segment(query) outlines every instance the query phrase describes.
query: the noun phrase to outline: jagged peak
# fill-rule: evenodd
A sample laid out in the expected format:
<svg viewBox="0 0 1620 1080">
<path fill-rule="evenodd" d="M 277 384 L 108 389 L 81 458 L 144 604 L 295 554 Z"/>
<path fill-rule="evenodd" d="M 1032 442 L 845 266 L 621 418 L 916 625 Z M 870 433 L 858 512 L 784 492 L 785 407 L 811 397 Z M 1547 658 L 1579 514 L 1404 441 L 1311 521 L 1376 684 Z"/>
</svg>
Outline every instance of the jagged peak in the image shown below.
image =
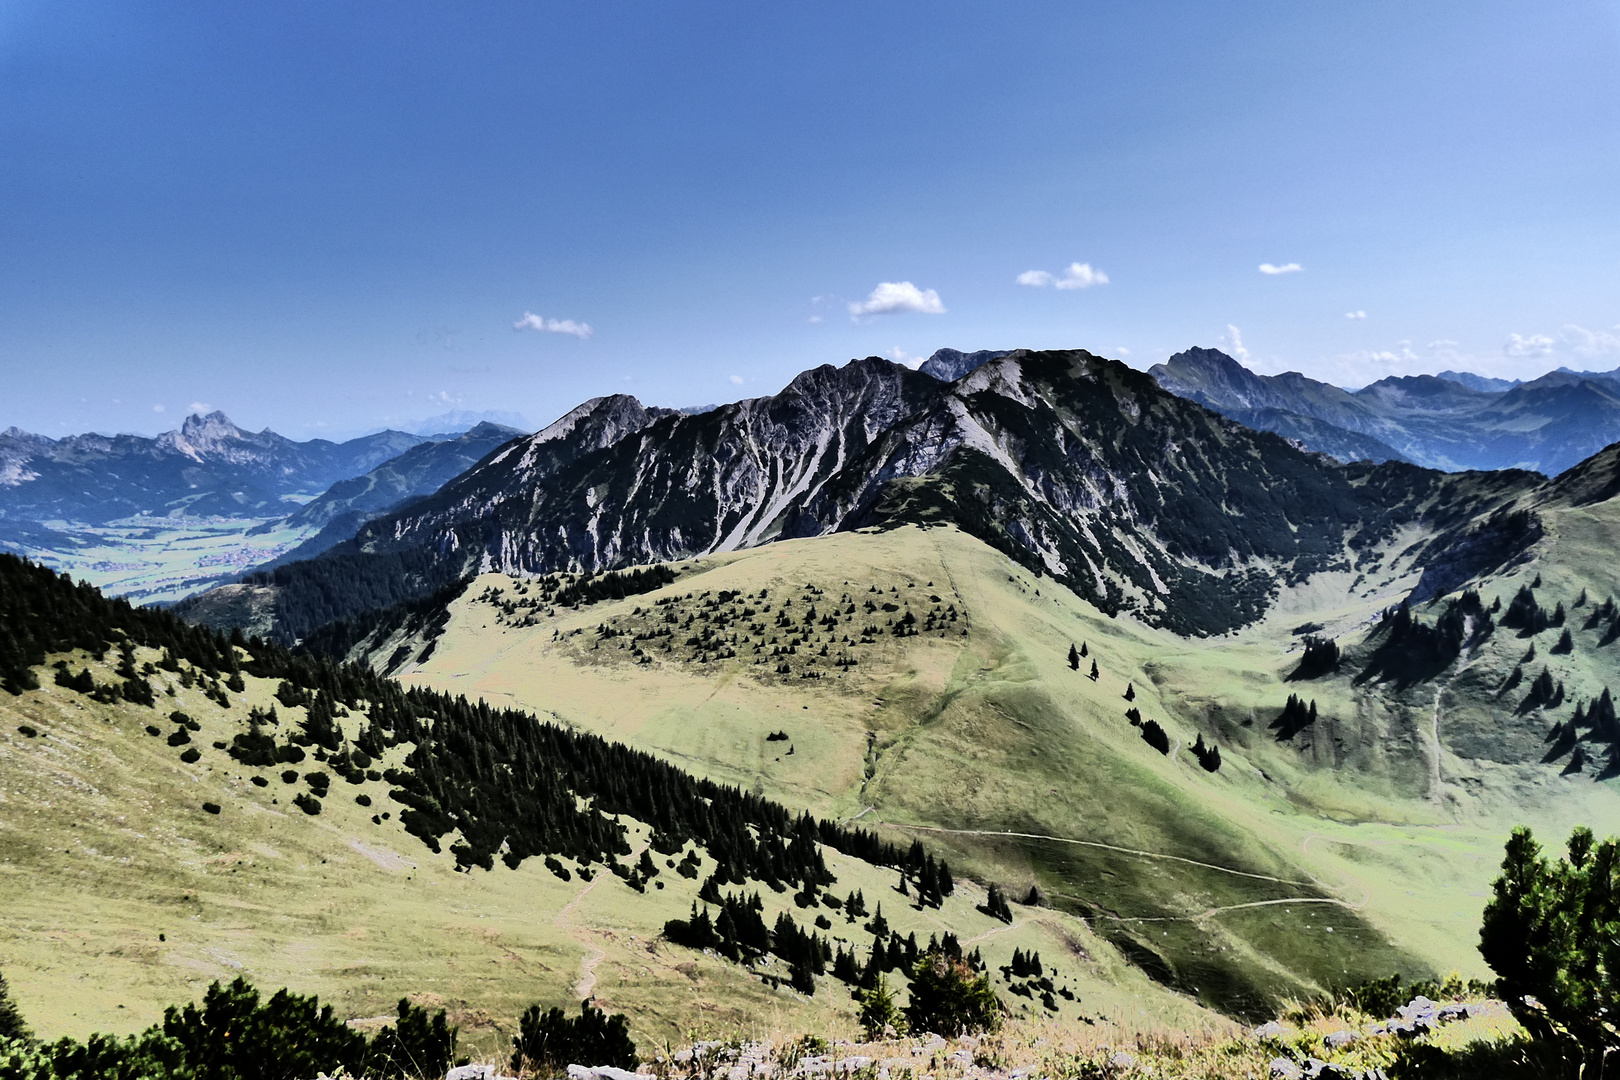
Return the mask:
<svg viewBox="0 0 1620 1080">
<path fill-rule="evenodd" d="M 922 373 L 947 382 L 953 382 L 965 376 L 988 362 L 1010 355 L 1011 350 L 981 350 L 966 352 L 949 348 L 942 348 L 935 351 L 918 369 Z"/>
<path fill-rule="evenodd" d="M 157 445 L 170 449 L 201 462 L 207 454 L 220 452 L 230 443 L 239 442 L 250 437 L 249 433 L 235 425 L 223 411 L 216 410 L 205 415 L 194 413 L 186 417 L 180 429 L 161 434 L 154 440 Z"/>
<path fill-rule="evenodd" d="M 870 356 L 851 360 L 842 367 L 825 364 L 799 372 L 776 397 L 797 396 L 807 398 L 821 398 L 854 385 L 869 385 L 873 382 L 900 385 L 914 373 L 911 369 L 882 357 Z"/>
<path fill-rule="evenodd" d="M 13 425 L 0 432 L 0 438 L 42 445 L 50 445 L 55 441 L 45 436 L 30 432 Z"/>
<path fill-rule="evenodd" d="M 531 437 L 530 442 L 536 444 L 568 437 L 582 421 L 593 416 L 609 416 L 628 412 L 644 414 L 648 411 L 635 396 L 622 394 L 613 394 L 588 399 Z"/>
<path fill-rule="evenodd" d="M 181 434 L 191 437 L 207 434 L 222 433 L 241 434 L 243 429 L 238 428 L 222 410 L 215 410 L 206 414 L 192 413 L 185 418 L 180 429 Z"/>
</svg>

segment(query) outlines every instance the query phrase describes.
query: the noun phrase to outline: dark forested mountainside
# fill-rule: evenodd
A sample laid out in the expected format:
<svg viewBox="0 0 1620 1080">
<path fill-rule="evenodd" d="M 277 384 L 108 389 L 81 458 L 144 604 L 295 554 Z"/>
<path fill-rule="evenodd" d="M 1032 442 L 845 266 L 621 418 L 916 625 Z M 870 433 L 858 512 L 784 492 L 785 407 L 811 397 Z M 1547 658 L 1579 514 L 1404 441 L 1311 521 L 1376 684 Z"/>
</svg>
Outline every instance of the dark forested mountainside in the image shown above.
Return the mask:
<svg viewBox="0 0 1620 1080">
<path fill-rule="evenodd" d="M 1273 376 L 1256 375 L 1219 350 L 1196 348 L 1178 354 L 1149 370 L 1162 387 L 1254 428 L 1276 432 L 1343 461 L 1401 459 L 1445 470 L 1525 468 L 1551 474 L 1568 469 L 1620 438 L 1620 379 L 1616 373 L 1556 371 L 1522 384 L 1456 374 L 1389 377 L 1352 392 L 1291 372 Z"/>
<path fill-rule="evenodd" d="M 997 547 L 1038 574 L 1050 574 L 1108 613 L 1131 610 L 1148 622 L 1189 634 L 1219 633 L 1264 613 L 1279 585 L 1363 559 L 1404 525 L 1467 519 L 1530 488 L 1538 478 L 1528 474 L 1457 478 L 1401 464 L 1341 466 L 1166 392 L 1145 374 L 1084 352 L 1017 351 L 948 384 L 875 357 L 802 373 L 782 393 L 687 416 L 642 409 L 632 398 L 599 398 L 535 436 L 516 441 L 426 499 L 374 521 L 320 559 L 285 566 L 252 582 L 275 592 L 277 636 L 296 641 L 323 623 L 420 596 L 474 571 L 494 569 L 519 574 L 609 569 L 863 527 L 950 522 Z"/>
<path fill-rule="evenodd" d="M 386 509 L 405 499 L 431 493 L 501 446 L 524 433 L 519 430 L 485 422 L 454 438 L 420 444 L 380 464 L 365 474 L 336 482 L 319 497 L 306 504 L 287 518 L 288 523 L 325 526 L 341 515 L 353 512 L 371 513 Z"/>
<path fill-rule="evenodd" d="M 459 436 L 419 444 L 384 462 L 363 475 L 340 480 L 279 524 L 320 528 L 320 532 L 262 569 L 313 557 L 352 537 L 362 524 L 389 509 L 398 508 L 411 499 L 430 494 L 509 441 L 524 434 L 519 430 L 483 421 Z"/>
<path fill-rule="evenodd" d="M 154 437 L 85 434 L 55 440 L 11 428 L 0 434 L 0 519 L 99 523 L 140 514 L 164 515 L 179 509 L 191 514 L 239 517 L 280 517 L 290 506 L 283 496 L 317 494 L 336 481 L 359 475 L 425 441 L 424 437 L 389 430 L 340 443 L 317 439 L 299 443 L 267 430 L 255 433 L 238 428 L 222 412 L 188 416 L 180 429 Z"/>
</svg>

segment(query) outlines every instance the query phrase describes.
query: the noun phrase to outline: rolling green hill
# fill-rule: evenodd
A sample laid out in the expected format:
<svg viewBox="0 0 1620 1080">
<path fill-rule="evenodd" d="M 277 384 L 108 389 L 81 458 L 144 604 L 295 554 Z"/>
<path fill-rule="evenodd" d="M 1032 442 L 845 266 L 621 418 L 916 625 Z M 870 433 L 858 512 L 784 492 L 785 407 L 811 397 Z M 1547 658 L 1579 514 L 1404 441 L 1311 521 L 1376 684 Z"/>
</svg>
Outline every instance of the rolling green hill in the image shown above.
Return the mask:
<svg viewBox="0 0 1620 1080">
<path fill-rule="evenodd" d="M 138 1029 L 217 979 L 245 975 L 258 985 L 318 994 L 352 1018 L 386 1017 L 400 996 L 447 1009 L 482 1052 L 498 1054 L 528 1003 L 566 1005 L 586 995 L 634 1017 L 636 1038 L 656 1043 L 698 1030 L 717 1033 L 849 1028 L 853 1005 L 837 973 L 814 975 L 814 994 L 790 987 L 780 919 L 869 965 L 879 942 L 892 957 L 947 933 L 984 960 L 1012 1008 L 1040 1016 L 1119 1016 L 1148 1024 L 1221 1025 L 1219 1018 L 1155 986 L 1084 922 L 1054 910 L 1017 905 L 1010 925 L 983 912 L 985 889 L 960 877 L 950 894 L 925 902 L 914 870 L 906 894 L 896 891 L 911 855 L 829 822 L 812 826 L 822 842 L 797 841 L 808 819 L 743 790 L 694 782 L 687 773 L 585 733 L 379 680 L 366 671 L 297 658 L 259 641 L 231 643 L 160 613 L 131 608 L 9 558 L 0 559 L 0 670 L 8 691 L 0 696 L 0 904 L 5 926 L 0 966 L 25 1015 L 43 1036 Z M 688 917 L 710 887 L 725 896 L 760 897 L 760 920 L 778 933 L 747 966 L 663 939 L 666 921 Z M 1044 956 L 1051 1008 L 1029 977 L 999 973 L 1018 949 Z M 867 911 L 857 916 L 847 900 L 858 891 Z M 871 927 L 880 905 L 889 933 Z"/>
<path fill-rule="evenodd" d="M 1541 763 L 1550 718 L 1491 695 L 1527 645 L 1503 627 L 1426 680 L 1358 679 L 1388 636 L 1378 616 L 1422 580 L 1423 570 L 1397 568 L 1373 583 L 1341 570 L 1281 592 L 1271 615 L 1240 632 L 1195 642 L 1095 608 L 956 529 L 909 527 L 790 542 L 678 564 L 679 579 L 651 592 L 572 607 L 554 603 L 560 585 L 483 575 L 413 636 L 403 629 L 365 646 L 405 681 L 535 709 L 797 807 L 874 826 L 894 840 L 923 836 L 981 881 L 998 881 L 1018 896 L 1036 886 L 1054 908 L 1077 916 L 1167 985 L 1234 1014 L 1259 1015 L 1280 996 L 1307 994 L 1391 971 L 1487 974 L 1473 948 L 1478 918 L 1507 830 L 1521 820 L 1557 834 L 1579 820 L 1613 832 L 1620 816 L 1612 785 Z M 1614 513 L 1609 507 L 1574 513 L 1547 507 L 1539 562 L 1572 604 L 1582 574 L 1595 605 L 1606 566 L 1572 547 L 1584 515 Z M 1307 632 L 1342 643 L 1339 670 L 1293 682 Z M 1615 660 L 1588 641 L 1566 662 L 1583 670 L 1580 694 L 1596 697 Z M 1316 703 L 1317 718 L 1287 739 L 1276 725 L 1291 693 Z M 1528 564 L 1479 585 L 1508 605 Z M 1219 771 L 1205 771 L 1191 747 L 1200 740 L 1221 750 Z M 1143 738 L 1149 720 L 1167 734 L 1168 754 Z M 1418 608 L 1416 622 L 1431 626 L 1449 601 Z M 1078 671 L 1066 660 L 1071 643 L 1087 647 Z"/>
</svg>

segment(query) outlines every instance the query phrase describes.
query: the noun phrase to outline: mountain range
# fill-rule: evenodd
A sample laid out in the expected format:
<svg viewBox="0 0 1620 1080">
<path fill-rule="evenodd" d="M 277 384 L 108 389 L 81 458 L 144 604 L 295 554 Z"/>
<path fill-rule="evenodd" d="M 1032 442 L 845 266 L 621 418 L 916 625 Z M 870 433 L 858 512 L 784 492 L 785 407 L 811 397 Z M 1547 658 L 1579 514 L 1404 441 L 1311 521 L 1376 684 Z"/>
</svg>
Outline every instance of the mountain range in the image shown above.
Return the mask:
<svg viewBox="0 0 1620 1080">
<path fill-rule="evenodd" d="M 298 443 L 267 429 L 253 434 L 237 426 L 222 412 L 188 416 L 179 429 L 150 438 L 133 435 L 76 435 L 57 440 L 11 428 L 0 434 L 0 519 L 97 523 L 140 515 L 160 516 L 179 511 L 196 516 L 280 516 L 301 497 L 314 497 L 338 480 L 358 475 L 426 440 L 421 436 L 388 430 L 339 443 L 318 439 Z"/>
<path fill-rule="evenodd" d="M 591 399 L 533 436 L 492 429 L 409 451 L 307 505 L 302 527 L 353 536 L 157 612 L 104 601 L 85 586 L 0 559 L 3 783 L 41 811 L 6 839 L 19 985 L 39 999 L 71 993 L 54 974 L 62 949 L 100 958 L 101 977 L 153 1011 L 158 985 L 235 963 L 346 995 L 366 1016 L 423 979 L 503 1032 L 526 999 L 621 1001 L 662 1038 L 710 1015 L 849 1013 L 831 985 L 909 964 L 910 937 L 949 933 L 989 961 L 996 993 L 1018 1014 L 1084 1021 L 1124 1006 L 1151 1015 L 1258 1017 L 1377 976 L 1484 972 L 1471 944 L 1508 829 L 1620 831 L 1618 687 L 1620 444 L 1549 477 L 1532 470 L 1445 471 L 1398 459 L 1341 461 L 1167 391 L 1154 376 L 1081 350 L 942 353 L 918 370 L 873 357 L 802 372 L 779 394 L 696 411 L 651 408 L 624 394 Z M 1029 986 L 1029 950 L 1046 954 L 1052 985 Z M 165 926 L 172 941 L 126 949 L 125 939 Z M 111 912 L 70 941 L 86 910 Z"/>
<path fill-rule="evenodd" d="M 1338 465 L 1167 392 L 1146 374 L 1082 351 L 1016 351 L 978 365 L 950 383 L 877 357 L 805 371 L 778 394 L 690 415 L 650 408 L 623 394 L 589 401 L 537 434 L 513 442 L 429 496 L 371 521 L 318 559 L 283 565 L 226 594 L 194 598 L 182 611 L 227 626 L 233 603 L 250 597 L 257 618 L 274 609 L 274 625 L 253 624 L 290 642 L 333 620 L 424 595 L 474 572 L 596 571 L 752 547 L 774 541 L 910 523 L 954 524 L 1103 609 L 1190 634 L 1225 633 L 1263 616 L 1281 586 L 1373 558 L 1367 553 L 1401 530 L 1423 530 L 1408 558 L 1431 570 L 1430 592 L 1512 557 L 1533 538 L 1528 523 L 1511 515 L 1479 526 L 1490 539 L 1449 531 L 1531 489 L 1542 479 L 1529 471 L 1457 476 L 1398 463 Z"/>
<path fill-rule="evenodd" d="M 1620 438 L 1620 372 L 1575 372 L 1563 368 L 1522 384 L 1457 372 L 1385 378 L 1353 392 L 1291 372 L 1273 376 L 1257 375 L 1217 349 L 1195 348 L 1177 354 L 1149 370 L 1162 387 L 1257 429 L 1275 432 L 1340 460 L 1403 460 L 1443 470 L 1529 469 L 1551 475 L 1563 471 Z"/>
</svg>

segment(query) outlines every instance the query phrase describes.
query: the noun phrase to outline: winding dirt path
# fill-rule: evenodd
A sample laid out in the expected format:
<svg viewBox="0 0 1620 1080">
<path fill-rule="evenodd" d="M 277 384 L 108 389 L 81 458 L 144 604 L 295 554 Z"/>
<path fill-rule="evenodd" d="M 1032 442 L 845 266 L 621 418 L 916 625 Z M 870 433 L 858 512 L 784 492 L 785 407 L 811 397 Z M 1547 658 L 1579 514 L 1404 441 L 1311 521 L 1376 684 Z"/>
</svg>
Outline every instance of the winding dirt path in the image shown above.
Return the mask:
<svg viewBox="0 0 1620 1080">
<path fill-rule="evenodd" d="M 580 1000 L 590 999 L 597 983 L 596 968 L 605 957 L 605 951 L 595 940 L 596 931 L 572 924 L 569 917 L 609 871 L 599 868 L 593 876 L 557 914 L 554 919 L 554 925 L 586 947 L 587 953 L 581 962 L 579 978 L 574 987 L 574 998 Z M 648 845 L 644 843 L 630 854 L 631 859 L 638 858 Z"/>
<path fill-rule="evenodd" d="M 1192 922 L 1201 921 L 1227 911 L 1269 906 L 1314 904 L 1335 906 L 1352 911 L 1359 910 L 1359 905 L 1333 898 L 1297 898 L 1268 900 L 1213 907 L 1192 915 L 1175 916 L 1134 917 L 1105 914 L 1098 916 L 1117 922 L 1146 923 L 1179 921 Z"/>
<path fill-rule="evenodd" d="M 595 968 L 605 956 L 605 951 L 590 938 L 591 931 L 573 925 L 568 918 L 602 879 L 604 871 L 598 870 L 569 903 L 564 906 L 555 917 L 554 925 L 585 945 L 589 951 L 581 963 L 580 977 L 574 988 L 574 998 L 581 1000 L 589 999 L 597 982 Z"/>
<path fill-rule="evenodd" d="M 1313 880 L 1299 881 L 1235 869 L 1184 857 L 1098 842 L 1041 834 L 1007 831 L 951 829 L 936 827 L 897 824 L 878 820 L 877 824 L 903 830 L 956 835 L 1034 839 L 1101 849 L 1138 857 L 1177 862 L 1246 878 L 1305 888 L 1323 888 L 1322 883 Z"/>
</svg>

